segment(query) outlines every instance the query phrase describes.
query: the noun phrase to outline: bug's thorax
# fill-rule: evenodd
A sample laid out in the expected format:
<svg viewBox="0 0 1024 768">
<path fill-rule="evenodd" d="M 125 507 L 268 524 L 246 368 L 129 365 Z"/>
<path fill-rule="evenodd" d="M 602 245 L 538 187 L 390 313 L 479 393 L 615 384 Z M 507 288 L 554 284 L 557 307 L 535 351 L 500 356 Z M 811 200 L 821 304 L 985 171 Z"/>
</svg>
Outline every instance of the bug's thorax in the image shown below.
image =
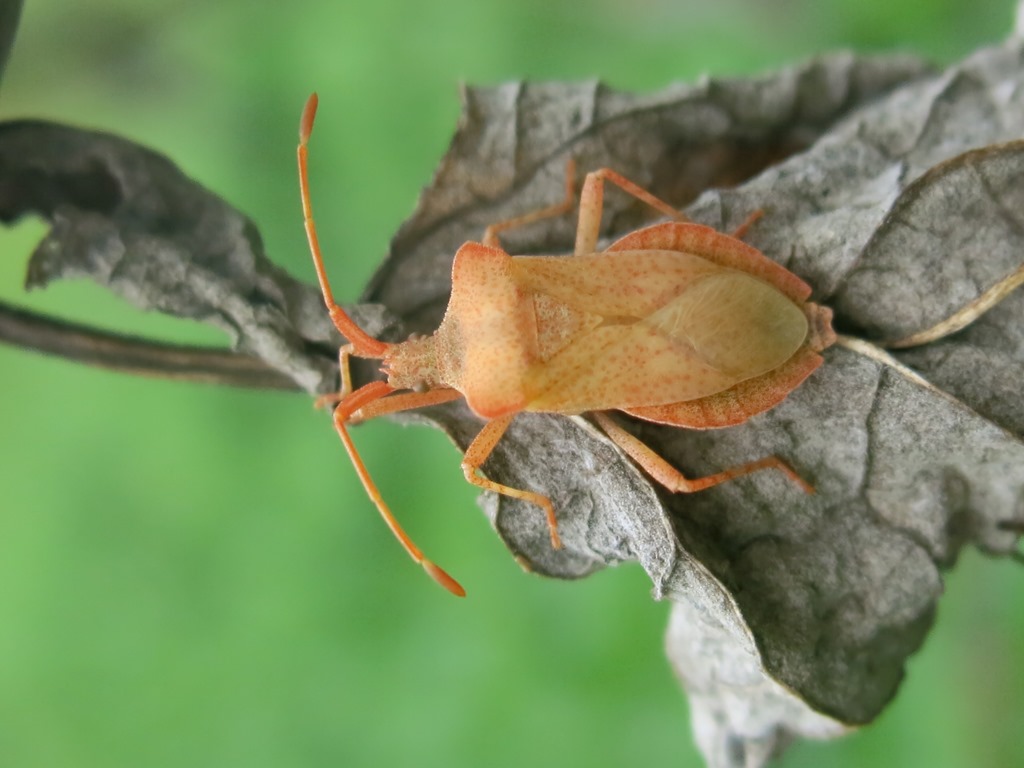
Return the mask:
<svg viewBox="0 0 1024 768">
<path fill-rule="evenodd" d="M 453 266 L 452 293 L 444 319 L 432 337 L 412 339 L 392 346 L 383 358 L 383 367 L 393 387 L 410 389 L 446 387 L 462 392 L 471 409 L 481 417 L 489 419 L 522 409 L 524 405 L 523 380 L 535 356 L 536 320 L 532 298 L 517 287 L 511 275 L 512 258 L 502 250 L 468 242 L 456 255 Z"/>
</svg>

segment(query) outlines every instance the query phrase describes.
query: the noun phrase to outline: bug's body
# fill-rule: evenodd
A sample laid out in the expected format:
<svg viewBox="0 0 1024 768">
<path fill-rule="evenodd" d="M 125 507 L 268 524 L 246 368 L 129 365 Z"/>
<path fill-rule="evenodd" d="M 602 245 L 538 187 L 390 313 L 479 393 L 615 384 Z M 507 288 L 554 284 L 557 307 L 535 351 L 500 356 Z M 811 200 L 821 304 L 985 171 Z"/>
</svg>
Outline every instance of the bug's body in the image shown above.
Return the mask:
<svg viewBox="0 0 1024 768">
<path fill-rule="evenodd" d="M 341 352 L 342 385 L 333 421 L 371 498 L 410 555 L 447 589 L 464 595 L 458 583 L 422 555 L 397 524 L 369 476 L 348 435 L 346 425 L 354 420 L 463 398 L 486 423 L 467 451 L 462 465 L 467 480 L 480 487 L 537 504 L 546 511 L 553 546 L 560 546 L 554 509 L 547 496 L 490 481 L 477 473 L 516 413 L 527 411 L 569 414 L 591 413 L 604 432 L 645 470 L 672 491 L 696 491 L 763 468 L 779 468 L 808 491 L 813 490 L 778 457 L 769 457 L 698 479 L 689 479 L 603 413 L 615 409 L 647 421 L 699 429 L 732 426 L 779 403 L 821 363 L 819 352 L 834 342 L 830 310 L 808 302 L 809 285 L 741 240 L 684 220 L 667 204 L 607 168 L 588 174 L 582 193 L 574 256 L 511 256 L 500 248 L 498 232 L 570 211 L 576 199 L 569 171 L 565 202 L 489 227 L 481 243 L 466 243 L 454 256 L 451 297 L 443 322 L 432 336 L 390 345 L 369 336 L 334 302 L 318 247 L 308 196 L 306 146 L 316 106 L 315 96 L 308 102 L 300 133 L 300 176 L 307 230 L 325 301 L 337 328 L 350 342 Z M 678 220 L 654 225 L 629 233 L 602 252 L 596 252 L 605 180 Z M 348 355 L 380 359 L 388 379 L 351 390 L 347 362 Z"/>
<path fill-rule="evenodd" d="M 568 257 L 510 256 L 501 250 L 474 243 L 465 244 L 454 257 L 452 294 L 445 319 L 433 336 L 396 345 L 382 360 L 394 388 L 449 387 L 459 391 L 476 414 L 488 420 L 523 410 L 569 414 L 611 409 L 642 414 L 644 408 L 698 401 L 727 391 L 736 385 L 777 370 L 806 345 L 813 323 L 816 331 L 828 323 L 827 311 L 804 302 L 811 289 L 803 282 L 742 242 L 696 224 L 670 223 L 646 228 L 628 237 L 671 237 L 681 250 L 628 248 L 631 242 L 617 243 L 603 253 Z M 723 264 L 720 255 L 724 242 L 740 256 L 762 261 L 761 277 Z M 801 356 L 801 370 L 809 373 L 822 359 L 808 347 Z M 721 426 L 694 421 L 690 427 Z M 693 253 L 702 246 L 708 255 Z"/>
</svg>

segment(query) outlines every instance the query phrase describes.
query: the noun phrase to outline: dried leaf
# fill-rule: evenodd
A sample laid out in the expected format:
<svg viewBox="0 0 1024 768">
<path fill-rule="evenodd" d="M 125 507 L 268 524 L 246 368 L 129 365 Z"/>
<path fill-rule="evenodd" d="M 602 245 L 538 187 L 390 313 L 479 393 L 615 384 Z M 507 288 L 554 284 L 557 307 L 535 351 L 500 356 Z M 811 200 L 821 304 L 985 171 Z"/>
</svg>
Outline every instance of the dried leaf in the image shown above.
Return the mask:
<svg viewBox="0 0 1024 768">
<path fill-rule="evenodd" d="M 906 657 L 919 646 L 932 621 L 941 577 L 966 542 L 1000 555 L 1015 551 L 1024 487 L 1021 404 L 1010 383 L 1021 366 L 1021 300 L 1015 295 L 956 338 L 897 355 L 924 375 L 924 383 L 871 346 L 832 349 L 823 368 L 779 407 L 739 428 L 701 433 L 634 424 L 637 434 L 693 476 L 777 452 L 819 488 L 816 497 L 803 497 L 783 478 L 768 472 L 692 496 L 671 496 L 659 490 L 583 419 L 520 415 L 484 469 L 491 478 L 552 496 L 565 548 L 552 552 L 543 516 L 531 506 L 487 495 L 483 505 L 520 563 L 542 573 L 571 579 L 628 559 L 643 563 L 657 595 L 675 601 L 667 651 L 692 697 L 696 736 L 712 766 L 760 766 L 796 735 L 827 737 L 875 717 L 898 687 Z M 705 188 L 751 179 L 735 190 L 707 192 L 688 210 L 695 219 L 729 230 L 758 207 L 769 213 L 750 234 L 751 242 L 814 284 L 819 302 L 834 303 L 841 328 L 884 338 L 955 309 L 1019 262 L 1024 238 L 1015 224 L 1011 177 L 1018 155 L 1013 145 L 965 156 L 968 151 L 1017 138 L 1023 98 L 1020 44 L 1014 40 L 933 77 L 915 59 L 835 56 L 752 80 L 709 81 L 642 96 L 612 92 L 599 85 L 514 85 L 466 91 L 464 117 L 449 154 L 365 296 L 397 313 L 408 331 L 432 331 L 448 300 L 450 259 L 461 242 L 478 237 L 487 224 L 558 199 L 568 156 L 585 169 L 610 165 L 674 204 L 685 205 Z M 55 226 L 31 261 L 31 283 L 85 274 L 141 305 L 214 323 L 312 392 L 336 387 L 335 346 L 318 295 L 268 263 L 251 222 L 181 175 L 164 158 L 113 137 L 35 122 L 0 127 L 0 215 L 8 220 L 30 209 L 50 217 Z M 566 219 L 511 233 L 505 243 L 513 253 L 569 252 L 575 223 Z M 438 422 L 464 447 L 480 426 L 463 405 L 411 416 Z M 647 212 L 623 196 L 608 193 L 605 232 L 611 237 L 637 227 Z M 1003 210 L 1005 243 L 962 236 L 980 220 L 997 222 Z M 958 280 L 920 291 L 917 274 L 937 261 Z M 380 312 L 366 305 L 358 318 L 374 334 L 388 325 Z M 948 356 L 994 361 L 983 380 Z M 930 232 L 959 233 L 954 245 Z"/>
<path fill-rule="evenodd" d="M 17 121 L 0 125 L 0 218 L 7 223 L 30 211 L 45 216 L 53 226 L 29 261 L 26 288 L 44 287 L 56 278 L 89 277 L 139 307 L 206 322 L 226 331 L 238 350 L 258 356 L 311 392 L 331 389 L 324 383 L 336 376 L 335 351 L 340 339 L 325 315 L 318 290 L 294 280 L 267 259 L 256 226 L 241 213 L 187 177 L 165 157 L 115 136 L 38 121 Z M 369 308 L 358 316 L 375 333 L 387 328 L 381 311 Z"/>
<path fill-rule="evenodd" d="M 1002 521 L 1020 518 L 1024 479 L 1020 400 L 1010 383 L 1020 368 L 1021 297 L 1014 295 L 970 330 L 974 334 L 994 323 L 986 348 L 1000 347 L 1001 363 L 978 378 L 975 366 L 950 372 L 929 386 L 879 355 L 834 348 L 820 371 L 780 407 L 740 428 L 699 434 L 637 423 L 634 430 L 675 464 L 696 476 L 774 452 L 788 458 L 820 491 L 807 499 L 771 472 L 692 496 L 669 496 L 653 488 L 594 431 L 561 418 L 520 416 L 485 468 L 490 478 L 550 494 L 559 513 L 565 550 L 552 552 L 539 511 L 503 497 L 486 497 L 484 506 L 514 553 L 534 571 L 571 578 L 623 560 L 639 559 L 651 576 L 655 594 L 676 602 L 667 650 L 692 697 L 697 738 L 712 765 L 760 765 L 796 735 L 823 737 L 872 720 L 892 697 L 902 677 L 905 659 L 919 647 L 933 619 L 942 576 L 968 541 L 996 555 L 1015 552 L 1017 537 Z M 931 78 L 917 78 L 872 105 L 841 110 L 843 118 L 805 151 L 773 165 L 737 190 L 708 192 L 689 211 L 694 218 L 728 231 L 759 207 L 769 212 L 748 239 L 814 284 L 818 300 L 836 301 L 838 327 L 869 333 L 910 311 L 913 330 L 954 311 L 1021 263 L 1024 239 L 1013 215 L 1015 145 L 965 154 L 1016 137 L 1020 124 L 1020 47 L 1015 40 Z M 582 167 L 612 166 L 676 204 L 693 194 L 682 181 L 691 169 L 725 158 L 722 167 L 697 181 L 717 183 L 738 169 L 732 158 L 749 149 L 775 158 L 808 134 L 798 103 L 829 103 L 806 96 L 808 84 L 856 81 L 822 74 L 836 59 L 752 84 L 710 83 L 673 92 L 670 103 L 630 104 L 622 95 L 598 107 L 600 89 L 517 86 L 467 94 L 467 115 L 435 182 L 396 241 L 367 298 L 386 302 L 421 332 L 434 327 L 446 302 L 448 255 L 476 228 L 557 199 L 565 156 L 572 155 Z M 572 221 L 510 234 L 508 249 L 519 254 L 570 250 Z M 972 266 L 959 285 L 940 291 L 919 288 L 917 273 L 936 260 Z M 615 237 L 637 226 L 639 210 L 631 201 L 608 194 L 606 232 Z M 926 379 L 941 365 L 941 345 L 962 344 L 962 336 L 898 355 L 918 366 L 928 354 L 938 359 L 920 370 Z M 463 446 L 477 429 L 463 409 L 438 417 Z M 874 263 L 895 264 L 889 289 L 866 285 L 857 273 Z M 1003 224 L 992 238 L 970 238 L 981 211 Z M 887 236 L 885 222 L 900 220 L 904 237 Z M 958 231 L 955 241 L 928 233 Z"/>
</svg>

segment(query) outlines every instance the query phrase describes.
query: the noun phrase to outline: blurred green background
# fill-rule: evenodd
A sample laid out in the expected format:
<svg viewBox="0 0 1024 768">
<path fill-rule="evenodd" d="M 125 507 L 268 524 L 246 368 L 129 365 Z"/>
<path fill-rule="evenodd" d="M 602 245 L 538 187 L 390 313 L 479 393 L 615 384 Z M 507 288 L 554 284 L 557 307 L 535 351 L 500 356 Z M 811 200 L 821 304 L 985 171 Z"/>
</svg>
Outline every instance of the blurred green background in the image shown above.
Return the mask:
<svg viewBox="0 0 1024 768">
<path fill-rule="evenodd" d="M 326 420 L 300 395 L 256 393 L 131 378 L 0 347 L 0 765 L 21 768 L 107 766 L 417 766 L 698 765 L 685 702 L 660 651 L 667 606 L 654 603 L 639 566 L 608 571 L 576 584 L 524 576 L 493 535 L 460 474 L 457 453 L 439 433 L 382 422 L 357 430 L 356 440 L 391 505 L 423 547 L 468 586 L 470 598 L 455 601 L 419 574 L 377 519 Z M 1011 0 L 623 2 L 502 1 L 253 2 L 249 0 L 29 0 L 0 98 L 2 118 L 34 116 L 112 130 L 158 149 L 256 219 L 273 258 L 307 280 L 313 279 L 301 226 L 294 165 L 297 118 L 308 91 L 320 91 L 321 109 L 312 160 L 321 235 L 340 297 L 355 298 L 444 152 L 459 114 L 457 83 L 598 77 L 621 89 L 653 89 L 701 74 L 749 74 L 834 48 L 913 51 L 947 62 L 1008 33 L 1014 15 Z M 950 579 L 936 629 L 910 665 L 905 689 L 875 726 L 835 744 L 797 746 L 783 759 L 784 766 L 1020 766 L 1024 749 L 1024 587 L 1021 570 L 968 553 Z M 25 222 L 1 237 L 0 296 L 3 300 L 144 335 L 217 345 L 217 332 L 133 310 L 93 285 L 67 283 L 27 297 L 20 289 L 25 257 L 44 230 L 38 222 Z"/>
</svg>

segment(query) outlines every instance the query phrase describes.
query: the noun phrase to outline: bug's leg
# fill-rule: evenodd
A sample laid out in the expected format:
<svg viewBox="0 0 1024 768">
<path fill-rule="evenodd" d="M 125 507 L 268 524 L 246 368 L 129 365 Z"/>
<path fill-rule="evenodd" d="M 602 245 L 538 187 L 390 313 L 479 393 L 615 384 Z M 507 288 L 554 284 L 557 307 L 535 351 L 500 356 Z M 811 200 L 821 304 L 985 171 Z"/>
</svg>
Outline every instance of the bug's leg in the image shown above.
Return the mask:
<svg viewBox="0 0 1024 768">
<path fill-rule="evenodd" d="M 763 217 L 765 213 L 763 209 L 757 209 L 751 213 L 737 229 L 732 233 L 732 237 L 738 239 L 742 239 L 749 229 L 759 220 Z"/>
<path fill-rule="evenodd" d="M 383 499 L 353 443 L 346 428 L 353 414 L 367 407 L 395 390 L 383 381 L 375 381 L 367 384 L 353 392 L 341 402 L 335 410 L 333 416 L 334 426 L 346 449 L 360 480 L 370 499 L 374 503 L 385 522 L 413 560 L 422 566 L 432 578 L 456 596 L 465 596 L 465 591 L 460 584 L 442 569 L 424 556 L 421 550 L 417 547 L 400 526 Z M 418 407 L 424 403 L 414 403 L 411 398 L 407 398 L 404 402 L 406 408 Z M 420 393 L 408 393 L 414 396 Z M 429 392 L 422 395 L 433 394 Z"/>
<path fill-rule="evenodd" d="M 760 470 L 773 468 L 781 471 L 802 488 L 808 494 L 814 494 L 814 488 L 804 480 L 787 464 L 775 455 L 729 468 L 721 472 L 701 478 L 689 479 L 647 445 L 620 427 L 605 414 L 600 412 L 595 412 L 591 414 L 610 439 L 615 443 L 655 480 L 674 493 L 699 491 Z"/>
<path fill-rule="evenodd" d="M 604 181 L 611 182 L 629 194 L 667 216 L 680 221 L 689 220 L 672 206 L 618 173 L 608 168 L 603 168 L 587 174 L 580 198 L 580 211 L 575 248 L 574 252 L 577 256 L 595 252 L 599 236 L 603 205 Z"/>
<path fill-rule="evenodd" d="M 355 350 L 352 344 L 346 344 L 339 348 L 338 357 L 339 361 L 340 387 L 337 392 L 325 394 L 316 398 L 314 402 L 314 408 L 321 408 L 336 405 L 346 398 L 352 391 L 351 373 L 349 360 Z M 348 423 L 354 423 L 362 419 L 353 414 Z"/>
<path fill-rule="evenodd" d="M 506 416 L 487 422 L 481 431 L 469 446 L 465 454 L 462 466 L 467 481 L 481 488 L 533 503 L 543 509 L 546 515 L 552 547 L 560 550 L 561 544 L 553 505 L 549 498 L 540 494 L 515 488 L 494 482 L 480 476 L 477 472 L 488 457 L 510 424 L 514 414 Z"/>
<path fill-rule="evenodd" d="M 390 345 L 374 338 L 368 334 L 335 302 L 324 265 L 312 211 L 308 177 L 308 142 L 311 135 L 318 101 L 316 93 L 309 97 L 301 117 L 297 152 L 299 169 L 300 193 L 305 227 L 313 261 L 323 298 L 335 327 L 350 342 L 353 352 L 363 357 L 381 358 Z"/>
<path fill-rule="evenodd" d="M 459 391 L 448 388 L 440 388 L 422 392 L 406 392 L 395 394 L 372 401 L 350 415 L 346 421 L 347 424 L 357 424 L 386 414 L 432 406 L 458 399 L 463 396 Z M 314 406 L 318 408 L 330 405 L 336 405 L 346 398 L 352 392 L 351 377 L 349 366 L 349 359 L 351 355 L 351 345 L 346 345 L 339 350 L 339 359 L 341 375 L 341 387 L 339 392 L 322 395 L 315 400 Z"/>
<path fill-rule="evenodd" d="M 405 392 L 372 401 L 350 415 L 347 420 L 346 424 L 356 424 L 373 419 L 379 416 L 409 410 L 424 408 L 449 402 L 464 397 L 458 390 L 444 388 L 440 388 L 422 392 Z M 333 393 L 321 396 L 317 399 L 316 404 L 321 405 L 329 403 L 334 404 L 345 398 L 339 397 L 340 393 Z"/>
<path fill-rule="evenodd" d="M 443 388 L 429 390 L 425 392 L 404 392 L 374 401 L 362 407 L 356 414 L 360 421 L 373 419 L 379 416 L 402 411 L 423 408 L 459 399 L 464 396 L 458 390 Z"/>
<path fill-rule="evenodd" d="M 485 231 L 481 243 L 490 247 L 500 247 L 499 233 L 530 224 L 546 218 L 552 218 L 570 213 L 575 206 L 576 199 L 575 178 L 575 161 L 571 156 L 566 163 L 565 196 L 562 201 L 516 217 L 491 224 Z"/>
<path fill-rule="evenodd" d="M 905 348 L 922 345 L 942 338 L 958 331 L 970 324 L 996 305 L 1024 283 L 1024 265 L 1022 265 L 988 289 L 981 295 L 949 317 L 932 327 L 895 341 L 883 344 L 888 348 Z"/>
</svg>

